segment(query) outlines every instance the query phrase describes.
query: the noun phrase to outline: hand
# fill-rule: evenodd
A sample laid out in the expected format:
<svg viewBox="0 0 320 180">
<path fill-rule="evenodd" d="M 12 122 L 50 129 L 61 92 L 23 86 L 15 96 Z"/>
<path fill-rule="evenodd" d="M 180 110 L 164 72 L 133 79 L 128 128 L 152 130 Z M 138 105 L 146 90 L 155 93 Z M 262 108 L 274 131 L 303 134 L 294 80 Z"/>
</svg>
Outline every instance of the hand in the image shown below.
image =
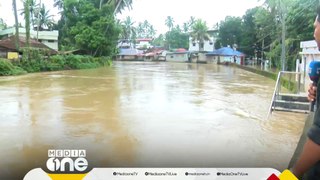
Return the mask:
<svg viewBox="0 0 320 180">
<path fill-rule="evenodd" d="M 309 86 L 308 93 L 308 99 L 310 102 L 314 101 L 316 97 L 316 93 L 317 87 L 315 86 L 311 83 Z"/>
</svg>

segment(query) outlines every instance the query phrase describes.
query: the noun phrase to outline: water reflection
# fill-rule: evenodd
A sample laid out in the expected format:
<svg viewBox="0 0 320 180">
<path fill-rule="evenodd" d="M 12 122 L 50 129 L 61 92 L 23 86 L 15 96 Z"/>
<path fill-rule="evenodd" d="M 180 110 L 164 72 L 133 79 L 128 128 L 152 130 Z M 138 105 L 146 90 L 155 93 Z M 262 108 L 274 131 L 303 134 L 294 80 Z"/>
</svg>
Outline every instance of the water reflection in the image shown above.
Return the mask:
<svg viewBox="0 0 320 180">
<path fill-rule="evenodd" d="M 0 138 L 1 146 L 0 177 L 13 177 L 20 174 L 13 173 L 12 167 L 24 174 L 30 169 L 44 165 L 48 149 L 86 149 L 90 165 L 105 167 L 117 166 L 172 167 L 272 167 L 280 169 L 285 169 L 293 153 L 304 123 L 304 115 L 288 113 L 275 113 L 269 121 L 265 120 L 275 82 L 255 74 L 231 67 L 201 64 L 157 63 L 147 63 L 117 62 L 114 67 L 91 70 L 53 72 L 14 77 L 0 77 L 0 111 Z"/>
</svg>

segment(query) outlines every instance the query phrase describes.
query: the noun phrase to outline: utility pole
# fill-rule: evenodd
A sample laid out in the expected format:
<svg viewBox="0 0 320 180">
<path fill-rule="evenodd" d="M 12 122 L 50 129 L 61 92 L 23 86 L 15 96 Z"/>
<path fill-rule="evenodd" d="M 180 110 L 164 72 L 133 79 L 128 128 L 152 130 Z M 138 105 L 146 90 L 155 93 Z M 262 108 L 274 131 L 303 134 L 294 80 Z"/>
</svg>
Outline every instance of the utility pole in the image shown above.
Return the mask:
<svg viewBox="0 0 320 180">
<path fill-rule="evenodd" d="M 285 71 L 286 68 L 285 67 L 286 52 L 285 47 L 286 29 L 286 25 L 285 23 L 286 15 L 286 11 L 285 7 L 286 8 L 282 0 L 278 0 L 280 1 L 280 8 L 281 14 L 280 14 L 282 30 L 281 43 L 281 60 L 282 68 L 281 66 L 282 71 Z"/>
<path fill-rule="evenodd" d="M 286 52 L 285 47 L 286 49 L 285 44 L 286 31 L 285 18 L 285 14 L 282 18 L 282 35 L 281 42 L 282 40 L 281 49 L 282 49 L 281 52 L 281 57 L 282 67 L 282 71 L 285 71 L 286 68 L 285 67 Z"/>
</svg>

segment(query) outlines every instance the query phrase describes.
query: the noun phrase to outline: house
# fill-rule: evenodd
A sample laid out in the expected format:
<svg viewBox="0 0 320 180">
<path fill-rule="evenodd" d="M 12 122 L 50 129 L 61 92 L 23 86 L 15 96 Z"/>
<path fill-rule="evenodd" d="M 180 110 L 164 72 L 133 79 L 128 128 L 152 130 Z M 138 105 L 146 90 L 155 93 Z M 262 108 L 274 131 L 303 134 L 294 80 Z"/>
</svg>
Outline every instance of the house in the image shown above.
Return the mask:
<svg viewBox="0 0 320 180">
<path fill-rule="evenodd" d="M 161 47 L 154 47 L 154 48 L 147 50 L 147 52 L 145 54 L 145 61 L 165 61 L 166 59 L 166 55 L 167 51 L 163 50 L 165 49 Z"/>
<path fill-rule="evenodd" d="M 320 52 L 317 46 L 317 44 L 315 40 L 312 40 L 308 41 L 304 41 L 300 42 L 300 48 L 302 48 L 302 51 L 299 53 L 301 56 L 302 61 L 298 59 L 296 63 L 296 72 L 301 72 L 301 81 L 299 82 L 302 82 L 305 88 L 305 90 L 308 89 L 309 83 L 311 83 L 311 82 L 308 75 L 309 66 L 310 62 L 316 60 L 316 61 L 320 61 Z"/>
<path fill-rule="evenodd" d="M 244 54 L 232 48 L 228 47 L 224 47 L 217 50 L 210 52 L 209 51 L 206 55 L 207 57 L 207 61 L 213 63 L 235 63 L 240 65 L 244 65 Z"/>
<path fill-rule="evenodd" d="M 166 55 L 166 61 L 169 62 L 189 62 L 190 60 L 190 52 L 185 50 L 186 49 L 179 48 L 181 49 L 178 49 L 174 52 L 167 52 Z"/>
<path fill-rule="evenodd" d="M 123 49 L 134 48 L 134 44 L 129 40 L 131 39 L 122 39 L 118 40 L 117 48 L 118 46 L 118 48 Z"/>
<path fill-rule="evenodd" d="M 121 61 L 142 61 L 144 60 L 144 56 L 142 51 L 135 49 L 120 49 L 120 53 L 116 56 L 116 60 Z"/>
<path fill-rule="evenodd" d="M 8 56 L 12 56 L 12 52 L 16 52 L 16 54 L 20 54 L 22 53 L 21 49 L 20 51 L 17 50 L 15 42 L 16 41 L 15 38 L 17 36 L 11 36 L 4 39 L 0 40 L 0 56 L 4 58 L 7 58 L 12 59 Z M 49 54 L 57 54 L 57 51 L 54 50 L 44 44 L 40 42 L 35 39 L 30 39 L 30 47 L 35 48 L 43 49 L 47 49 Z M 19 37 L 19 47 L 22 48 L 26 47 L 26 38 L 24 37 Z"/>
<path fill-rule="evenodd" d="M 37 31 L 31 30 L 30 31 L 30 38 L 37 39 L 38 39 L 38 41 L 44 44 L 50 48 L 54 50 L 58 51 L 58 38 L 59 34 L 58 31 L 39 31 L 37 34 Z M 15 33 L 15 29 L 13 26 L 12 28 L 4 29 L 5 30 L 0 30 L 0 37 L 6 38 L 7 37 L 13 36 Z M 19 36 L 24 37 L 26 37 L 26 32 L 25 28 L 19 28 Z"/>
<path fill-rule="evenodd" d="M 147 49 L 152 48 L 152 45 L 149 43 L 154 39 L 150 38 L 139 38 L 137 39 L 136 40 L 136 45 L 135 45 L 137 49 Z"/>
<path fill-rule="evenodd" d="M 209 35 L 210 39 L 209 41 L 205 41 L 203 47 L 203 51 L 211 51 L 215 50 L 214 43 L 216 42 L 218 30 L 208 30 L 207 32 Z M 194 51 L 199 51 L 199 47 L 200 45 L 198 41 L 193 41 L 191 35 L 189 38 L 189 51 L 193 52 Z"/>
</svg>

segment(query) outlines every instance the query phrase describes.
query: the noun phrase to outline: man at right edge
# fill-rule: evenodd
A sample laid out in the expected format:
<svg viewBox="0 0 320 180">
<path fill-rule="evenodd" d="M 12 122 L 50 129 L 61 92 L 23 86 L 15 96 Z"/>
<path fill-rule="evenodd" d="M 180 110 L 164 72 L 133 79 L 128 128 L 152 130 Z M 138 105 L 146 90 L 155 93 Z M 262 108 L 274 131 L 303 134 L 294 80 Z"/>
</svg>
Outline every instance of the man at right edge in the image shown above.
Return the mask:
<svg viewBox="0 0 320 180">
<path fill-rule="evenodd" d="M 318 88 L 311 84 L 308 90 L 308 101 L 314 101 L 316 97 L 316 102 L 318 102 L 316 106 L 316 110 L 312 126 L 308 131 L 307 136 L 308 136 L 303 148 L 302 152 L 300 156 L 292 170 L 293 174 L 301 180 L 302 176 L 303 176 L 309 180 L 315 180 L 320 179 L 320 107 L 319 109 L 320 101 L 320 96 L 316 96 L 316 94 L 320 94 L 320 90 L 319 92 L 317 92 Z M 320 6 L 317 10 L 317 15 L 314 24 L 314 38 L 320 51 Z"/>
</svg>

